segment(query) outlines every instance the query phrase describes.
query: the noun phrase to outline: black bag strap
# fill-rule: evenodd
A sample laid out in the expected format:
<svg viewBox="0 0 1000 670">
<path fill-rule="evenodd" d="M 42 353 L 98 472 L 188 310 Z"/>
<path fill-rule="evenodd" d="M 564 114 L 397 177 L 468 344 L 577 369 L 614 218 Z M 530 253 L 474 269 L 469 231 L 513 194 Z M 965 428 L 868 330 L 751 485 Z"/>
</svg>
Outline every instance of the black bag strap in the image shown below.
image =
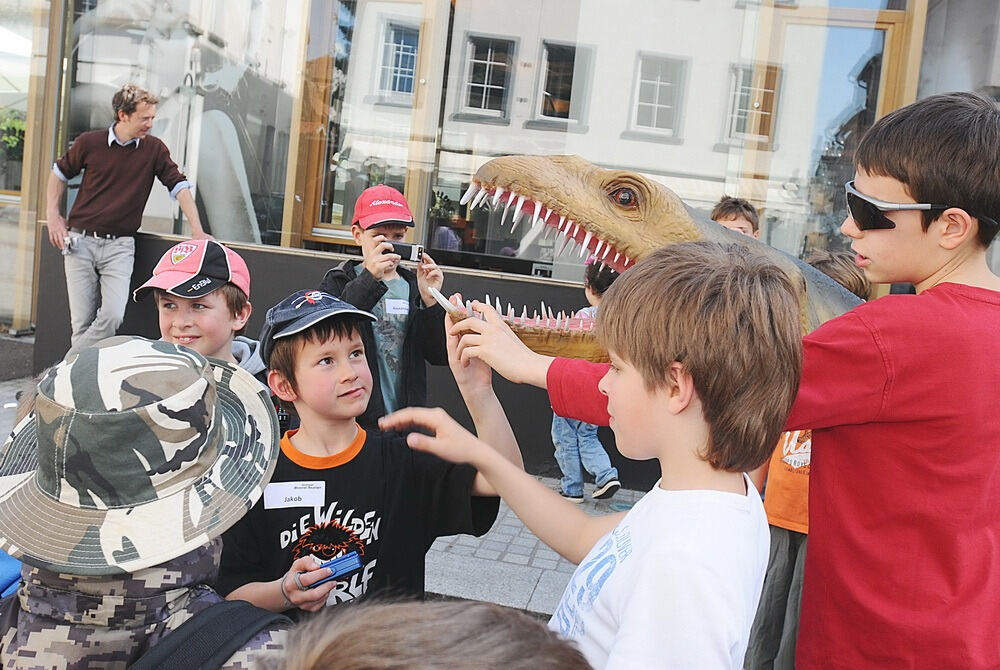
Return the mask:
<svg viewBox="0 0 1000 670">
<path fill-rule="evenodd" d="M 284 615 L 259 608 L 245 601 L 222 601 L 200 611 L 162 639 L 130 666 L 130 670 L 168 670 L 217 669 L 259 632 L 272 625 L 280 623 L 291 625 L 290 619 Z"/>
<path fill-rule="evenodd" d="M 20 607 L 20 603 L 16 591 L 0 600 L 0 637 L 10 629 L 17 625 L 17 620 Z"/>
</svg>

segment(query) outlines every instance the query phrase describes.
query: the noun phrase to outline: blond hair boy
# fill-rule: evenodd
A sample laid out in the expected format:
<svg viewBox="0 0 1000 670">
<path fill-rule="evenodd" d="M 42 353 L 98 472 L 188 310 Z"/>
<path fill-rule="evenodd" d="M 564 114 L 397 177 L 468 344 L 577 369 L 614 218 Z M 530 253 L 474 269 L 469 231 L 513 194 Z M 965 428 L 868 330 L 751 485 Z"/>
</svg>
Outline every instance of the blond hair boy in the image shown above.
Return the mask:
<svg viewBox="0 0 1000 670">
<path fill-rule="evenodd" d="M 767 523 L 758 493 L 744 472 L 762 464 L 769 456 L 795 392 L 801 365 L 797 298 L 787 275 L 763 257 L 738 246 L 699 242 L 659 249 L 625 274 L 606 293 L 598 317 L 598 336 L 611 354 L 612 367 L 600 382 L 620 453 L 632 459 L 658 459 L 662 478 L 628 513 L 593 517 L 494 455 L 495 451 L 471 436 L 439 410 L 406 409 L 382 419 L 383 427 L 395 429 L 416 425 L 432 430 L 434 437 L 415 433 L 407 437 L 412 447 L 476 467 L 537 536 L 578 566 L 549 625 L 578 644 L 594 668 L 741 667 L 766 565 L 768 546 Z M 498 317 L 490 308 L 476 305 L 495 321 Z M 477 340 L 466 341 L 465 359 Z M 768 348 L 754 344 L 767 339 Z"/>
</svg>

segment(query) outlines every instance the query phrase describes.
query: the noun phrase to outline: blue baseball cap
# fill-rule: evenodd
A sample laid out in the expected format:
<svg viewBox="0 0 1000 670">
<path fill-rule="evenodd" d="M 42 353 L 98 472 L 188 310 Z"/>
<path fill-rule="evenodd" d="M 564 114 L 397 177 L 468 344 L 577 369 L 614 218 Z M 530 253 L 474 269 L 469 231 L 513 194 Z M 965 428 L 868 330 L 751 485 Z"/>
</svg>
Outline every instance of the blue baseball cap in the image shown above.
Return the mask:
<svg viewBox="0 0 1000 670">
<path fill-rule="evenodd" d="M 290 336 L 303 331 L 323 320 L 336 315 L 347 314 L 355 314 L 376 321 L 377 317 L 323 291 L 312 289 L 304 289 L 295 292 L 268 309 L 260 336 L 261 357 L 265 364 L 269 364 L 269 357 L 274 347 L 274 341 L 280 338 Z"/>
</svg>

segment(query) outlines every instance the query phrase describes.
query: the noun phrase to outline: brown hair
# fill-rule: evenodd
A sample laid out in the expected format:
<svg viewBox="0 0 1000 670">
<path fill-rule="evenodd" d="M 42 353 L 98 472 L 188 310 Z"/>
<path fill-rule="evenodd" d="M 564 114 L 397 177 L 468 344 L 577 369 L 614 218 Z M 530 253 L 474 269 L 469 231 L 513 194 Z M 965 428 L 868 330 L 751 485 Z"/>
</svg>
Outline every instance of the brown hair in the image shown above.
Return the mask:
<svg viewBox="0 0 1000 670">
<path fill-rule="evenodd" d="M 138 104 L 143 103 L 151 105 L 157 105 L 159 101 L 158 98 L 148 91 L 133 84 L 129 83 L 121 87 L 114 95 L 112 101 L 113 112 L 115 122 L 119 121 L 118 111 L 122 112 L 127 116 L 134 113 Z"/>
<path fill-rule="evenodd" d="M 297 357 L 306 342 L 325 342 L 334 338 L 341 339 L 349 338 L 360 331 L 361 324 L 369 320 L 356 314 L 345 313 L 331 316 L 298 333 L 285 337 L 275 339 L 268 361 L 268 369 L 278 371 L 291 385 L 293 390 L 297 391 L 295 375 L 295 365 Z"/>
<path fill-rule="evenodd" d="M 668 386 L 668 366 L 679 361 L 692 379 L 709 428 L 709 442 L 702 457 L 716 469 L 728 471 L 749 471 L 763 464 L 772 452 L 796 393 L 801 369 L 800 305 L 793 283 L 779 267 L 749 246 L 701 241 L 676 244 L 657 249 L 615 282 L 605 295 L 597 319 L 597 337 L 604 346 L 638 369 L 649 392 Z"/>
<path fill-rule="evenodd" d="M 590 289 L 594 295 L 599 297 L 603 295 L 620 274 L 609 265 L 603 265 L 593 256 L 593 260 L 589 259 L 585 271 L 584 283 L 586 287 Z"/>
<path fill-rule="evenodd" d="M 744 218 L 750 222 L 754 233 L 759 231 L 759 218 L 757 210 L 748 200 L 724 195 L 715 206 L 710 214 L 710 218 L 714 221 L 730 220 L 740 218 Z"/>
<path fill-rule="evenodd" d="M 862 271 L 856 264 L 852 255 L 845 252 L 831 252 L 823 250 L 817 250 L 806 259 L 806 263 L 827 275 L 856 296 L 863 300 L 869 300 L 871 295 L 871 284 Z"/>
<path fill-rule="evenodd" d="M 957 92 L 929 97 L 892 112 L 875 123 L 862 138 L 854 157 L 855 166 L 870 174 L 889 177 L 902 183 L 912 198 L 919 202 L 961 208 L 974 217 L 984 216 L 1000 221 L 1000 172 L 996 167 L 996 156 L 1000 154 L 1000 107 L 995 101 L 975 93 Z M 985 248 L 997 234 L 998 226 L 979 220 L 977 239 Z M 925 231 L 940 214 L 940 209 L 923 212 L 923 227 Z"/>
<path fill-rule="evenodd" d="M 283 652 L 262 657 L 259 662 L 267 670 L 436 670 L 443 668 L 462 670 L 585 670 L 591 667 L 575 646 L 524 613 L 488 603 L 463 601 L 368 603 L 326 609 L 293 629 Z"/>
</svg>

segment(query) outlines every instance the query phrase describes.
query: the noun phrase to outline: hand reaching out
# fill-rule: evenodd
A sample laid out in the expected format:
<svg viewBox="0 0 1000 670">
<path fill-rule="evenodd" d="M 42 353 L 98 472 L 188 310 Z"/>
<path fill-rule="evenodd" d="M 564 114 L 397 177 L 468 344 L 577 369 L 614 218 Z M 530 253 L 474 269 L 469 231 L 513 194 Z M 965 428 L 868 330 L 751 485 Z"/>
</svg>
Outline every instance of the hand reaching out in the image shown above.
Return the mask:
<svg viewBox="0 0 1000 670">
<path fill-rule="evenodd" d="M 449 334 L 461 335 L 457 352 L 461 362 L 476 359 L 484 362 L 508 380 L 517 383 L 528 383 L 544 388 L 546 373 L 553 358 L 533 352 L 521 341 L 491 305 L 476 301 L 471 304 L 474 311 L 483 315 L 484 319 L 469 318 L 452 325 L 449 330 Z"/>
<path fill-rule="evenodd" d="M 460 355 L 460 334 L 451 329 L 452 321 L 446 312 L 444 326 L 446 330 L 446 340 L 449 364 L 453 375 L 460 389 L 464 393 L 491 389 L 492 385 L 492 369 L 483 361 L 473 357 L 467 357 L 463 361 Z M 450 296 L 450 301 L 457 306 L 463 306 L 461 293 L 457 293 Z"/>
<path fill-rule="evenodd" d="M 492 449 L 473 435 L 454 420 L 442 408 L 430 408 L 410 407 L 395 412 L 379 419 L 379 427 L 383 430 L 390 430 L 400 432 L 412 428 L 421 428 L 433 434 L 429 435 L 413 432 L 406 436 L 407 443 L 411 448 L 432 453 L 442 459 L 456 463 L 473 463 L 482 449 L 492 451 Z"/>
</svg>

